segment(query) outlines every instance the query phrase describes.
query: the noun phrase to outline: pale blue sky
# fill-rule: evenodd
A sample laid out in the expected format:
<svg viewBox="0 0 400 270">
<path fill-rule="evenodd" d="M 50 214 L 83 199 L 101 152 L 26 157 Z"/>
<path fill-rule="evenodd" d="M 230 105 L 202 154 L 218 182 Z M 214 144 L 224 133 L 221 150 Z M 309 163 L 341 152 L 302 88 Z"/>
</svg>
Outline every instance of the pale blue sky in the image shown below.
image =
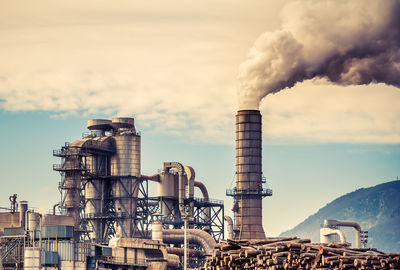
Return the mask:
<svg viewBox="0 0 400 270">
<path fill-rule="evenodd" d="M 267 30 L 267 35 L 282 28 L 281 12 L 285 4 L 292 1 L 183 1 L 168 0 L 159 3 L 127 0 L 110 1 L 39 0 L 31 3 L 16 1 L 0 1 L 0 182 L 0 206 L 8 206 L 8 196 L 17 192 L 19 199 L 28 200 L 32 206 L 49 209 L 60 199 L 57 187 L 60 175 L 52 170 L 52 164 L 60 161 L 52 157 L 52 150 L 60 148 L 64 143 L 79 139 L 86 130 L 86 120 L 93 118 L 111 118 L 117 116 L 135 116 L 136 128 L 142 132 L 142 174 L 156 173 L 163 161 L 177 161 L 195 168 L 197 177 L 207 185 L 211 197 L 225 200 L 226 213 L 230 214 L 231 199 L 225 197 L 225 189 L 229 188 L 234 176 L 234 116 L 237 109 L 238 67 L 246 58 L 256 39 Z M 292 88 L 267 97 L 261 103 L 260 109 L 263 115 L 263 170 L 275 195 L 264 200 L 264 227 L 268 235 L 275 235 L 294 226 L 335 198 L 355 189 L 394 180 L 400 173 L 400 90 L 383 84 L 343 87 L 332 85 L 324 80 L 312 80 L 297 84 Z M 377 9 L 376 15 L 378 22 L 383 16 Z"/>
</svg>

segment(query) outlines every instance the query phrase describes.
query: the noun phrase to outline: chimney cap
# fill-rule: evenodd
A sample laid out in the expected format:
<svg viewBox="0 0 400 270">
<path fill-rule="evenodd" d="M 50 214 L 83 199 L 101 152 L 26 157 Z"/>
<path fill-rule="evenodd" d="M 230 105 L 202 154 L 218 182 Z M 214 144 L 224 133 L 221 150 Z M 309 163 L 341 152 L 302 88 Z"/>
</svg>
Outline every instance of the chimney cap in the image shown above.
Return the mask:
<svg viewBox="0 0 400 270">
<path fill-rule="evenodd" d="M 238 115 L 247 114 L 261 114 L 260 111 L 261 110 L 238 110 L 237 113 Z"/>
</svg>

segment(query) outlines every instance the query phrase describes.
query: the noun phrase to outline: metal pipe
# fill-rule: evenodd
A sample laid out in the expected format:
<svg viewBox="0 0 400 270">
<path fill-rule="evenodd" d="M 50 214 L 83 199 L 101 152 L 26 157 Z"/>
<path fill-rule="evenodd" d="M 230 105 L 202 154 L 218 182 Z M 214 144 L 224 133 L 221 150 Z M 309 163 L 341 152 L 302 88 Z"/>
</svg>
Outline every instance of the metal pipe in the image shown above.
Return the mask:
<svg viewBox="0 0 400 270">
<path fill-rule="evenodd" d="M 327 227 L 324 227 L 320 229 L 320 242 L 323 243 L 328 243 L 335 242 L 332 238 L 333 235 L 338 235 L 341 243 L 346 243 L 346 238 L 344 234 L 341 230 Z"/>
<path fill-rule="evenodd" d="M 195 172 L 193 168 L 189 166 L 184 166 L 184 169 L 187 176 L 187 181 L 186 185 L 188 186 L 188 197 L 189 199 L 193 199 L 194 195 L 194 186 L 195 176 Z"/>
<path fill-rule="evenodd" d="M 194 183 L 194 187 L 198 187 L 202 193 L 203 197 L 206 202 L 209 202 L 209 196 L 206 186 L 201 182 L 197 180 L 195 180 Z"/>
<path fill-rule="evenodd" d="M 184 214 L 184 206 L 185 192 L 184 173 L 184 168 L 182 164 L 177 162 L 164 162 L 163 165 L 163 171 L 166 172 L 169 168 L 173 168 L 177 170 L 179 178 L 178 182 L 179 184 L 178 192 L 179 202 L 179 209 L 182 215 L 183 212 Z"/>
<path fill-rule="evenodd" d="M 174 254 L 179 256 L 183 256 L 184 254 L 184 248 L 170 247 L 166 247 L 167 251 L 167 253 L 172 254 Z M 205 256 L 205 252 L 201 250 L 193 249 L 187 249 L 187 253 L 190 255 L 198 257 L 202 257 Z"/>
<path fill-rule="evenodd" d="M 56 207 L 60 205 L 60 203 L 57 203 L 53 205 L 53 215 L 55 215 Z"/>
<path fill-rule="evenodd" d="M 194 186 L 200 189 L 201 193 L 202 191 L 203 198 L 205 202 L 209 202 L 209 195 L 206 186 L 201 182 L 197 180 L 194 181 Z M 210 212 L 210 207 L 206 207 L 204 211 L 205 217 L 204 216 L 205 222 L 206 223 L 208 223 L 210 219 L 210 215 L 211 211 Z M 210 227 L 206 225 L 205 230 L 210 230 Z"/>
<path fill-rule="evenodd" d="M 167 263 L 169 267 L 174 268 L 178 268 L 180 264 L 180 261 L 178 255 L 174 254 L 167 254 Z M 159 269 L 158 267 L 157 269 Z M 162 267 L 161 269 L 163 269 Z"/>
<path fill-rule="evenodd" d="M 352 227 L 355 229 L 356 239 L 356 248 L 359 248 L 361 245 L 360 239 L 361 227 L 357 222 L 352 221 L 334 220 L 324 220 L 324 227 L 335 226 L 339 226 Z"/>
<path fill-rule="evenodd" d="M 187 234 L 188 226 L 188 219 L 187 215 L 184 219 L 184 270 L 187 270 L 187 262 L 188 258 L 187 254 L 188 244 L 188 238 Z"/>
<path fill-rule="evenodd" d="M 39 230 L 40 228 L 39 237 L 39 268 L 41 268 L 41 259 L 42 243 L 42 214 L 38 214 L 39 216 Z"/>
<path fill-rule="evenodd" d="M 20 210 L 19 208 L 20 214 L 20 226 L 24 228 L 25 228 L 26 220 L 26 212 L 28 208 L 28 202 L 26 201 L 20 201 Z"/>
<path fill-rule="evenodd" d="M 191 242 L 196 244 L 202 247 L 205 252 L 205 256 L 212 256 L 213 250 L 216 245 L 215 241 L 211 235 L 204 231 L 199 229 L 188 229 L 189 235 L 188 233 L 188 238 Z M 184 229 L 171 229 L 169 230 L 163 230 L 163 242 L 169 244 L 182 244 L 184 241 Z"/>
<path fill-rule="evenodd" d="M 225 221 L 226 220 L 228 224 L 227 229 L 228 227 L 228 239 L 233 239 L 234 235 L 233 234 L 233 223 L 232 218 L 228 216 L 224 216 Z"/>
<path fill-rule="evenodd" d="M 140 177 L 151 181 L 160 182 L 160 174 L 155 174 L 151 176 L 144 175 L 140 175 L 142 176 Z"/>
</svg>

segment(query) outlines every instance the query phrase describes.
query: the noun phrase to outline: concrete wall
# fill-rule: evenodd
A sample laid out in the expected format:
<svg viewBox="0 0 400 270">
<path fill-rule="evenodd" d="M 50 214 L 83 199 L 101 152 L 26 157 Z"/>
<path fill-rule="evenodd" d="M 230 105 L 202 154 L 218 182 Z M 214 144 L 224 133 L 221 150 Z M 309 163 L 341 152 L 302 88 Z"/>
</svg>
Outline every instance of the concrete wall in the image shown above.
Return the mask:
<svg viewBox="0 0 400 270">
<path fill-rule="evenodd" d="M 58 225 L 63 226 L 74 226 L 74 221 L 72 217 L 68 216 L 55 215 L 46 214 L 43 218 L 43 226 L 54 226 Z"/>
<path fill-rule="evenodd" d="M 2 233 L 4 232 L 4 228 L 15 227 L 20 227 L 20 221 L 19 212 L 12 213 L 8 212 L 10 213 L 0 213 L 0 232 Z"/>
</svg>

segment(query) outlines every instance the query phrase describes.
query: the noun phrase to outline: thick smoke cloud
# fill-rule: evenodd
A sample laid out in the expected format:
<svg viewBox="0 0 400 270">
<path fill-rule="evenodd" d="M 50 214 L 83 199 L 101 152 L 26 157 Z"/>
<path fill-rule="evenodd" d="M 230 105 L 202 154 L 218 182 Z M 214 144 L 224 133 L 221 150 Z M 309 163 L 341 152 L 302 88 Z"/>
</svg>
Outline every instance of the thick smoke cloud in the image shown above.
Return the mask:
<svg viewBox="0 0 400 270">
<path fill-rule="evenodd" d="M 356 0 L 351 1 L 343 0 L 304 0 L 291 3 L 282 12 L 283 26 L 281 30 L 273 32 L 266 32 L 259 37 L 250 51 L 248 59 L 240 65 L 239 72 L 240 87 L 239 92 L 239 100 L 241 109 L 257 109 L 260 101 L 269 94 L 278 92 L 283 89 L 289 88 L 302 81 L 317 78 L 323 78 L 336 85 L 357 85 L 375 83 L 383 83 L 400 87 L 400 0 Z"/>
</svg>

